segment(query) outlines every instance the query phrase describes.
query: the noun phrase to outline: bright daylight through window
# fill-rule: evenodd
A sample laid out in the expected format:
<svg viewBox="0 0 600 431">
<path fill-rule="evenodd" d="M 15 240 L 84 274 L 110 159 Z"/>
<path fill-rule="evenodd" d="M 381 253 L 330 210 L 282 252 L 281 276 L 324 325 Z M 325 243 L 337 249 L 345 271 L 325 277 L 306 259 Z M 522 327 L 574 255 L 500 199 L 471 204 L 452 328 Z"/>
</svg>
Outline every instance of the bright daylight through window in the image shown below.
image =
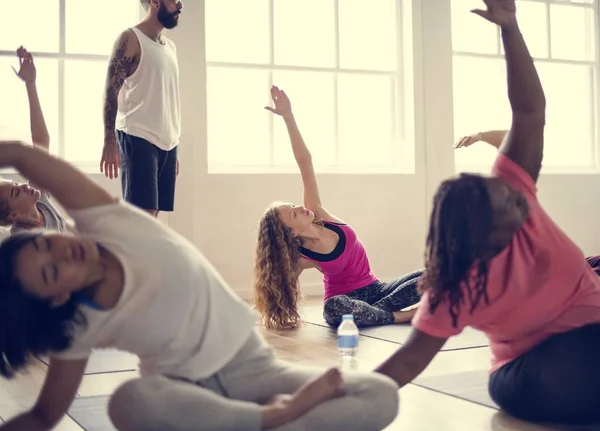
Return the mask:
<svg viewBox="0 0 600 431">
<path fill-rule="evenodd" d="M 208 119 L 208 172 L 272 172 L 294 168 L 295 164 L 284 125 L 262 108 L 269 103 L 269 87 L 275 83 L 289 94 L 302 133 L 313 155 L 313 161 L 318 172 L 372 172 L 398 170 L 403 148 L 401 122 L 403 108 L 398 89 L 401 84 L 400 68 L 399 39 L 397 0 L 372 0 L 366 8 L 363 0 L 206 0 L 207 105 Z"/>
<path fill-rule="evenodd" d="M 596 133 L 599 59 L 597 49 L 598 0 L 518 0 L 517 5 L 519 22 L 544 87 L 547 101 L 544 166 L 554 171 L 574 171 L 595 169 L 598 142 Z M 510 125 L 510 108 L 506 91 L 506 68 L 498 29 L 477 16 L 464 12 L 482 5 L 480 0 L 452 0 L 452 23 L 454 98 L 454 128 L 455 138 L 491 129 L 507 129 Z M 455 161 L 458 170 L 476 166 L 490 166 L 496 150 L 484 144 L 478 144 L 455 152 Z"/>
<path fill-rule="evenodd" d="M 118 33 L 140 21 L 140 0 L 104 0 L 101 7 L 90 7 L 90 0 L 19 0 L 19 10 L 31 11 L 24 20 L 6 20 L 3 24 L 3 36 L 0 40 L 0 80 L 3 84 L 0 108 L 0 122 L 22 136 L 29 137 L 29 119 L 27 98 L 24 85 L 20 85 L 10 66 L 17 67 L 16 48 L 22 45 L 34 54 L 37 70 L 37 86 L 51 138 L 51 151 L 75 164 L 82 166 L 99 166 L 103 142 L 102 101 L 108 56 Z"/>
</svg>

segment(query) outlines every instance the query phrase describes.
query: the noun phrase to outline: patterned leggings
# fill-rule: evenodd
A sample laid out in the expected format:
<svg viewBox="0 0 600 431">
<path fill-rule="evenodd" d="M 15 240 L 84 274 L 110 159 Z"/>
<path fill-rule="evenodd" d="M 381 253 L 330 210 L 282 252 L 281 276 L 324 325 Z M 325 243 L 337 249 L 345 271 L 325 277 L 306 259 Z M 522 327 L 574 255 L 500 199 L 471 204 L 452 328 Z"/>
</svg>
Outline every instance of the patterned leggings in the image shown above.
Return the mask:
<svg viewBox="0 0 600 431">
<path fill-rule="evenodd" d="M 397 279 L 387 282 L 377 281 L 369 285 L 346 294 L 332 297 L 325 301 L 323 316 L 328 325 L 336 328 L 341 323 L 343 314 L 353 314 L 355 323 L 359 327 L 363 327 L 395 324 L 395 318 L 393 312 L 417 304 L 421 299 L 417 289 L 417 283 L 423 271 L 419 270 Z"/>
<path fill-rule="evenodd" d="M 586 258 L 587 263 L 591 266 L 598 276 L 600 276 L 600 256 L 591 256 Z"/>
<path fill-rule="evenodd" d="M 355 323 L 359 327 L 386 325 L 393 324 L 395 320 L 393 313 L 402 309 L 418 303 L 421 299 L 417 289 L 417 281 L 423 273 L 423 269 L 385 283 L 378 281 L 369 285 L 346 294 L 332 297 L 325 301 L 323 316 L 328 325 L 335 328 L 341 323 L 343 314 L 353 314 Z M 585 259 L 600 277 L 600 256 L 590 256 Z"/>
</svg>

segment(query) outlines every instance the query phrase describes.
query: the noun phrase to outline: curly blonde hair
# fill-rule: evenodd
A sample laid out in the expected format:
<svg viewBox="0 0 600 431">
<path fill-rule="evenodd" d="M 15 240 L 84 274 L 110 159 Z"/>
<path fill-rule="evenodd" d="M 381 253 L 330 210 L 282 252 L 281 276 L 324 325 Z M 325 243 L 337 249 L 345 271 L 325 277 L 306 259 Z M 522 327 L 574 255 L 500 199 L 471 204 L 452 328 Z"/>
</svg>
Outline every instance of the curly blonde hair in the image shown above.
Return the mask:
<svg viewBox="0 0 600 431">
<path fill-rule="evenodd" d="M 11 208 L 10 203 L 8 199 L 0 198 L 0 227 L 10 227 L 13 223 L 9 220 L 9 216 L 11 212 Z M 0 177 L 0 184 L 6 182 L 10 182 L 5 179 Z"/>
<path fill-rule="evenodd" d="M 5 227 L 3 228 L 9 227 L 13 224 L 9 219 L 10 212 L 11 210 L 10 205 L 6 200 L 2 199 L 0 199 L 0 227 Z"/>
<path fill-rule="evenodd" d="M 261 315 L 263 323 L 269 329 L 292 328 L 299 327 L 301 320 L 298 311 L 298 304 L 301 299 L 299 282 L 295 270 L 300 257 L 301 239 L 297 238 L 281 219 L 275 205 L 268 209 L 260 220 L 259 227 L 254 270 L 254 287 L 255 307 Z"/>
</svg>

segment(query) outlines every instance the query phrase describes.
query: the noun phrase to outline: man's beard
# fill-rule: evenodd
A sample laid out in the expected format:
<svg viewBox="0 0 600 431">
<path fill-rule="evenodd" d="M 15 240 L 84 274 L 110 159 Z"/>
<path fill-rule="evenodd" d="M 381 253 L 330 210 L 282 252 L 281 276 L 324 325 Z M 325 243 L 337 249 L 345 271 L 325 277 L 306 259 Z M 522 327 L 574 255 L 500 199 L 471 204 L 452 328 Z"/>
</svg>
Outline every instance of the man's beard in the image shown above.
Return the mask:
<svg viewBox="0 0 600 431">
<path fill-rule="evenodd" d="M 177 16 L 181 12 L 177 11 L 170 13 L 168 12 L 164 3 L 161 0 L 161 4 L 158 11 L 157 18 L 161 25 L 167 29 L 171 29 L 177 26 L 178 22 Z"/>
</svg>

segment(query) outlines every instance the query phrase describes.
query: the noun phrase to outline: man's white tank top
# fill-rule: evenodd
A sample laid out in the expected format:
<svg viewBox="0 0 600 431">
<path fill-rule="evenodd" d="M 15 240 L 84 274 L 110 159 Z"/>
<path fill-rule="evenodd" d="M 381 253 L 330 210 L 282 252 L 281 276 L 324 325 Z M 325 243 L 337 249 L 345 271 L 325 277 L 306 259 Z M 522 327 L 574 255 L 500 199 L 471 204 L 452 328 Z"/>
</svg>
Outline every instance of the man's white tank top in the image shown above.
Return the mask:
<svg viewBox="0 0 600 431">
<path fill-rule="evenodd" d="M 175 44 L 163 36 L 164 44 L 153 41 L 138 29 L 132 28 L 137 36 L 141 50 L 141 55 L 138 67 L 130 77 L 126 78 L 119 94 L 116 122 L 116 129 L 128 134 L 142 138 L 162 149 L 167 151 L 173 149 L 179 142 L 181 122 L 179 82 L 179 71 Z"/>
</svg>

